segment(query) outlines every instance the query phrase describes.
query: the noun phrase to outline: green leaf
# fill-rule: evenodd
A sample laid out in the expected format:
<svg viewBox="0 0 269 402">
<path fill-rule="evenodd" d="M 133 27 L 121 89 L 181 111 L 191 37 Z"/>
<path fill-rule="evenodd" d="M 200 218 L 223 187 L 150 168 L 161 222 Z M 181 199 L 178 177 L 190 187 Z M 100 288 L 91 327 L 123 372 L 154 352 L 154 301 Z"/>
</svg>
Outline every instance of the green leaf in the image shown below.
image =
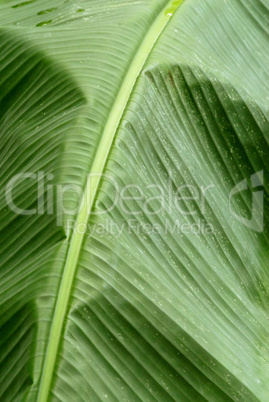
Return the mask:
<svg viewBox="0 0 269 402">
<path fill-rule="evenodd" d="M 149 0 L 129 1 L 115 0 L 69 1 L 0 1 L 0 135 L 1 141 L 0 220 L 0 401 L 203 401 L 269 401 L 269 359 L 268 190 L 267 177 L 268 173 L 269 59 L 268 32 L 269 4 L 267 0 L 187 0 L 183 1 Z"/>
</svg>

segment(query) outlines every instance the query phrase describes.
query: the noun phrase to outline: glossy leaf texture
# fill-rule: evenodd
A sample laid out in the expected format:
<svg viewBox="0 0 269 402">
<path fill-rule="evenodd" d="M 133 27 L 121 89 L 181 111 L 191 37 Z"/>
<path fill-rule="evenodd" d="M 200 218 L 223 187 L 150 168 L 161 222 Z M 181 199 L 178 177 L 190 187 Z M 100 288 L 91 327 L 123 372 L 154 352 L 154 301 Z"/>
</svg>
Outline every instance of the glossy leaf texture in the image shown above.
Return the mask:
<svg viewBox="0 0 269 402">
<path fill-rule="evenodd" d="M 0 247 L 0 401 L 77 401 L 269 401 L 268 189 L 269 46 L 268 39 L 269 4 L 267 0 L 187 0 L 183 2 L 162 0 L 93 0 L 69 1 L 34 0 L 21 2 L 0 1 L 0 138 L 1 142 Z M 13 209 L 6 194 L 12 188 Z M 31 211 L 29 215 L 18 214 L 19 210 Z"/>
</svg>

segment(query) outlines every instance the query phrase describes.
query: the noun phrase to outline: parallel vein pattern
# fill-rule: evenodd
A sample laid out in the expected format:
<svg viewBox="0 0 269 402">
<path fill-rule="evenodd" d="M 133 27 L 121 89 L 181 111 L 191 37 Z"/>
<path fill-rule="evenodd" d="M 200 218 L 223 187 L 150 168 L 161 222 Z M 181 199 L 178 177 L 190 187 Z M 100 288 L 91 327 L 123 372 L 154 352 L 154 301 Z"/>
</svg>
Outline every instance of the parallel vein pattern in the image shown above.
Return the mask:
<svg viewBox="0 0 269 402">
<path fill-rule="evenodd" d="M 92 166 L 92 170 L 87 180 L 86 187 L 75 225 L 74 231 L 72 235 L 57 299 L 52 324 L 49 341 L 42 374 L 38 402 L 46 402 L 50 391 L 50 386 L 58 351 L 65 318 L 79 258 L 84 237 L 83 231 L 79 232 L 76 228 L 87 224 L 96 196 L 101 177 L 116 133 L 121 119 L 131 94 L 136 81 L 150 53 L 169 20 L 175 10 L 183 1 L 170 1 L 167 6 L 161 12 L 154 22 L 138 50 L 130 66 L 117 96 L 113 105 L 102 135 Z"/>
<path fill-rule="evenodd" d="M 267 402 L 269 398 L 268 259 L 268 171 L 269 93 L 268 0 L 185 0 L 179 8 L 179 1 L 155 0 L 82 0 L 75 2 L 64 0 L 36 0 L 32 1 L 2 1 L 0 7 L 0 213 L 0 398 L 2 402 L 29 401 L 75 402 L 96 401 L 159 402 L 212 401 Z M 10 209 L 5 194 L 7 184 L 20 172 L 43 175 L 41 181 L 29 178 L 18 181 L 12 192 L 15 205 L 44 212 L 23 217 Z M 69 187 L 58 203 L 55 194 L 58 187 L 71 184 L 84 191 L 84 197 Z M 229 198 L 236 185 L 247 182 L 247 189 Z M 250 178 L 260 171 L 260 183 Z M 72 231 L 75 225 L 83 224 L 79 232 Z M 100 175 L 88 178 L 89 172 Z M 206 224 L 213 229 L 206 233 Z"/>
</svg>

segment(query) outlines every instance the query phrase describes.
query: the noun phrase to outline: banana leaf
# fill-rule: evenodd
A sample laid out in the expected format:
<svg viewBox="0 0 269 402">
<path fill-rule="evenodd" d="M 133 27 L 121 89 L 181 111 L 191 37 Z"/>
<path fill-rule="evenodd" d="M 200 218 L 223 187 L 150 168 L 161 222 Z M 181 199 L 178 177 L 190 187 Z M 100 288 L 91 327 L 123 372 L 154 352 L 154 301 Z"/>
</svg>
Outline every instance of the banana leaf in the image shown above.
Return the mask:
<svg viewBox="0 0 269 402">
<path fill-rule="evenodd" d="M 108 401 L 234 401 L 249 402 L 269 400 L 269 313 L 268 232 L 269 0 L 78 0 L 48 0 L 0 1 L 0 253 L 0 400 L 4 402 L 37 401 L 87 402 Z"/>
</svg>

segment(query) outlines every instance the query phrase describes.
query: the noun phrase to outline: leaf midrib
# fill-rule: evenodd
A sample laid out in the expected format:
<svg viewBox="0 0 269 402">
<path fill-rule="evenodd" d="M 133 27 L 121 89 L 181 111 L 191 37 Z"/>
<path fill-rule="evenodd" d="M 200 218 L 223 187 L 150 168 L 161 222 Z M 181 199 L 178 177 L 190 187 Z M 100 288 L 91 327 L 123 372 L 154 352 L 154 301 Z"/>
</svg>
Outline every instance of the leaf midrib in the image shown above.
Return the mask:
<svg viewBox="0 0 269 402">
<path fill-rule="evenodd" d="M 132 61 L 116 98 L 105 126 L 103 132 L 93 163 L 91 171 L 94 175 L 93 177 L 89 173 L 76 222 L 75 227 L 86 227 L 93 207 L 100 182 L 101 176 L 104 171 L 113 142 L 134 87 L 147 60 L 153 48 L 176 9 L 181 5 L 184 0 L 170 0 L 154 21 Z M 47 350 L 45 357 L 37 401 L 40 402 L 47 402 L 49 394 L 64 323 L 76 271 L 85 233 L 74 230 L 72 235 L 60 285 L 52 322 Z"/>
</svg>

